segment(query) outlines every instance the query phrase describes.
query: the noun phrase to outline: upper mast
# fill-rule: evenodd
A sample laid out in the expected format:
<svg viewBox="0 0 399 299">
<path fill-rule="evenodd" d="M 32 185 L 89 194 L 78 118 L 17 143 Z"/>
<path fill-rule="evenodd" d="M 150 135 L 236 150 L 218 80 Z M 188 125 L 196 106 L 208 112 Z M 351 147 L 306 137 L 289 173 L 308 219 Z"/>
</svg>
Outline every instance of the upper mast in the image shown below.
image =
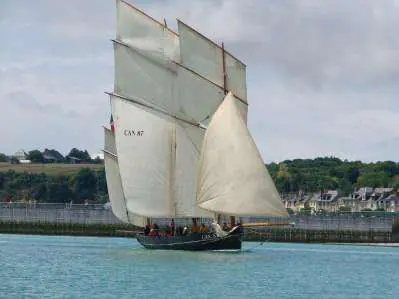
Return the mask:
<svg viewBox="0 0 399 299">
<path fill-rule="evenodd" d="M 221 46 L 222 54 L 222 62 L 223 70 L 222 68 L 223 74 L 223 83 L 224 93 L 226 96 L 227 92 L 227 76 L 226 71 L 225 54 L 224 44 L 222 41 L 222 48 Z"/>
</svg>

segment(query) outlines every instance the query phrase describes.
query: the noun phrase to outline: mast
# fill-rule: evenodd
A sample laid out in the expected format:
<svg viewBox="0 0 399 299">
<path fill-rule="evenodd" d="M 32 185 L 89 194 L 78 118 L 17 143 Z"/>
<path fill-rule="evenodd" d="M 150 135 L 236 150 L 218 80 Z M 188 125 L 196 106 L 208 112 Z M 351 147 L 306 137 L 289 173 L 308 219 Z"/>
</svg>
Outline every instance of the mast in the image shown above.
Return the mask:
<svg viewBox="0 0 399 299">
<path fill-rule="evenodd" d="M 223 81 L 223 85 L 224 93 L 226 96 L 227 92 L 227 76 L 226 71 L 225 54 L 224 43 L 222 42 L 221 50 L 222 54 L 222 61 Z"/>
<path fill-rule="evenodd" d="M 175 122 L 172 126 L 171 150 L 171 154 L 170 181 L 170 187 L 171 209 L 173 212 L 174 216 L 176 216 L 176 205 L 177 207 L 176 196 L 175 184 L 176 176 L 176 129 L 176 125 Z"/>
<path fill-rule="evenodd" d="M 222 68 L 223 74 L 223 82 L 224 94 L 227 95 L 227 78 L 226 69 L 225 52 L 224 43 L 222 42 L 221 50 L 222 52 L 222 62 L 223 70 Z M 230 226 L 233 227 L 235 226 L 236 221 L 235 216 L 230 216 Z"/>
</svg>

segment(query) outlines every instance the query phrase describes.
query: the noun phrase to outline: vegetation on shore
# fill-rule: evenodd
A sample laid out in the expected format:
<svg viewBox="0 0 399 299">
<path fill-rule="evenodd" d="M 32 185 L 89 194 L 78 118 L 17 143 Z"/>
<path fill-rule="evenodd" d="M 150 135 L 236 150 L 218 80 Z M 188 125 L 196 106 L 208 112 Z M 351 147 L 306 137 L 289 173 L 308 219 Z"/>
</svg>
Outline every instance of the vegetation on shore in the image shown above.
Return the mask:
<svg viewBox="0 0 399 299">
<path fill-rule="evenodd" d="M 27 164 L 13 164 L 4 162 L 0 162 L 0 173 L 3 172 L 12 171 L 16 173 L 23 173 L 40 174 L 44 173 L 45 175 L 52 176 L 63 175 L 67 176 L 71 176 L 75 175 L 83 168 L 88 168 L 96 171 L 100 171 L 104 168 L 104 164 L 90 164 L 86 163 L 78 164 L 71 164 L 51 163 L 41 164 L 37 163 Z"/>
<path fill-rule="evenodd" d="M 105 203 L 108 199 L 105 173 L 103 164 L 72 164 L 50 163 L 20 164 L 0 163 L 0 201 L 8 201 L 11 197 L 13 201 L 28 200 L 35 200 L 39 202 L 56 202 L 63 203 L 67 202 L 82 203 L 86 200 L 95 203 Z M 271 175 L 280 193 L 317 192 L 321 190 L 336 189 L 340 191 L 340 195 L 346 195 L 352 192 L 357 187 L 388 187 L 399 188 L 399 162 L 388 161 L 371 163 L 364 163 L 360 161 L 343 161 L 334 157 L 327 157 L 323 158 L 286 160 L 280 163 L 272 163 L 267 165 Z"/>
<path fill-rule="evenodd" d="M 325 157 L 323 158 L 286 160 L 280 163 L 272 163 L 267 166 L 271 175 L 275 182 L 278 190 L 282 193 L 288 193 L 301 191 L 308 192 L 317 192 L 321 190 L 339 190 L 341 195 L 347 195 L 355 190 L 355 188 L 364 187 L 391 187 L 397 189 L 399 188 L 399 162 L 386 161 L 371 163 L 366 163 L 359 161 L 343 161 L 338 158 L 332 157 Z"/>
<path fill-rule="evenodd" d="M 108 194 L 104 168 L 103 165 L 88 168 L 85 164 L 80 167 L 69 167 L 69 165 L 58 164 L 58 167 L 53 167 L 49 173 L 48 164 L 44 164 L 41 169 L 40 173 L 40 165 L 32 165 L 32 168 L 27 168 L 22 172 L 11 170 L 1 171 L 5 168 L 0 167 L 0 201 L 29 201 L 59 203 L 64 203 L 72 201 L 76 204 L 82 204 L 88 201 L 92 203 L 104 203 L 108 201 Z M 34 168 L 36 172 L 27 171 Z"/>
</svg>

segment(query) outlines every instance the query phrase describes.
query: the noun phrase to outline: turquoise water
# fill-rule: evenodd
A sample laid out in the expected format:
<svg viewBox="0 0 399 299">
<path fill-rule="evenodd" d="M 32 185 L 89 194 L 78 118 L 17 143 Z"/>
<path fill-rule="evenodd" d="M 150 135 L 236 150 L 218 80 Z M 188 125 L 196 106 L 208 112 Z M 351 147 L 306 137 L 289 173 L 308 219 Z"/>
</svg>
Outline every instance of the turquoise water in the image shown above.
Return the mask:
<svg viewBox="0 0 399 299">
<path fill-rule="evenodd" d="M 155 251 L 142 249 L 133 239 L 53 236 L 0 235 L 0 298 L 399 298 L 399 248 L 363 246 L 319 245 L 268 243 L 242 253 Z M 245 243 L 246 248 L 254 246 L 258 243 Z"/>
</svg>

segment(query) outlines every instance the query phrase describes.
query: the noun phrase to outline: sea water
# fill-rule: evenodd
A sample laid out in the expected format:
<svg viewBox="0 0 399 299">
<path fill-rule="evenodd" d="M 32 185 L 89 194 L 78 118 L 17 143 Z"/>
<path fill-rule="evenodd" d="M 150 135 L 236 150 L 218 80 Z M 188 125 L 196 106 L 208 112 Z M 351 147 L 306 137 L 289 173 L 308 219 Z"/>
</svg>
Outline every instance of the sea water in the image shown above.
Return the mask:
<svg viewBox="0 0 399 299">
<path fill-rule="evenodd" d="M 134 239 L 54 236 L 0 235 L 0 298 L 399 298 L 399 248 L 389 247 L 338 245 L 320 245 L 281 243 L 265 243 L 261 246 L 257 243 L 244 243 L 244 252 L 196 252 L 145 250 Z"/>
</svg>

